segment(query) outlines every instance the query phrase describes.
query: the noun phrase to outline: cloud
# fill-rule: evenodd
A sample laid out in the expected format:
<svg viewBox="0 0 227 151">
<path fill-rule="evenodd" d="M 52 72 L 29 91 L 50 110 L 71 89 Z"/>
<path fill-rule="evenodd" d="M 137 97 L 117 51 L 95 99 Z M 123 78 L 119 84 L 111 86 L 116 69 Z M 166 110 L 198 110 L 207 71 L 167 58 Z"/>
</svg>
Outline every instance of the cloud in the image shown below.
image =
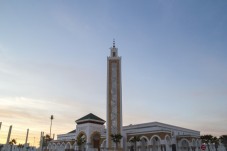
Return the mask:
<svg viewBox="0 0 227 151">
<path fill-rule="evenodd" d="M 64 132 L 72 129 L 67 129 L 66 124 L 70 127 L 75 125 L 75 120 L 91 112 L 95 113 L 99 116 L 102 115 L 101 118 L 105 118 L 102 113 L 103 112 L 98 110 L 84 101 L 67 100 L 47 99 L 37 99 L 22 97 L 1 97 L 0 100 L 1 105 L 0 110 L 1 110 L 0 115 L 2 122 L 5 122 L 9 124 L 13 124 L 17 123 L 21 125 L 30 125 L 33 129 L 49 131 L 49 127 L 50 121 L 49 117 L 53 114 L 55 118 L 54 121 L 57 125 L 54 126 L 60 131 L 58 132 Z"/>
<path fill-rule="evenodd" d="M 58 134 L 66 133 L 74 129 L 75 129 L 75 120 L 86 114 L 84 109 L 86 109 L 86 104 L 78 103 L 81 101 L 73 101 L 67 100 L 63 102 L 61 99 L 61 101 L 52 99 L 38 99 L 22 97 L 1 97 L 0 100 L 0 113 L 1 121 L 6 128 L 3 130 L 6 136 L 8 129 L 9 125 L 13 125 L 12 133 L 12 137 L 18 137 L 18 140 L 23 138 L 26 131 L 29 127 L 30 131 L 29 136 L 34 137 L 38 140 L 40 136 L 40 132 L 43 131 L 47 134 L 49 133 L 50 123 L 50 115 L 54 115 L 53 125 L 52 129 L 52 133 L 55 133 L 55 137 Z M 31 138 L 32 143 L 34 138 Z M 0 140 L 1 142 L 6 140 Z"/>
</svg>

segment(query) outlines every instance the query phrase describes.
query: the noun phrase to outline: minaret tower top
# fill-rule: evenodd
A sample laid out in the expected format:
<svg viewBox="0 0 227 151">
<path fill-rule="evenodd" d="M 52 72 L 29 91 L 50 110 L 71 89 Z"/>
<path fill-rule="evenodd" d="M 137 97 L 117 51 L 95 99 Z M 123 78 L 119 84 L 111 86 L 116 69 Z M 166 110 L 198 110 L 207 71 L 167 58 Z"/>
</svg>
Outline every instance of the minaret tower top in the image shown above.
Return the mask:
<svg viewBox="0 0 227 151">
<path fill-rule="evenodd" d="M 113 47 L 110 48 L 111 52 L 110 57 L 118 57 L 118 48 L 115 47 L 115 39 L 113 39 Z"/>
</svg>

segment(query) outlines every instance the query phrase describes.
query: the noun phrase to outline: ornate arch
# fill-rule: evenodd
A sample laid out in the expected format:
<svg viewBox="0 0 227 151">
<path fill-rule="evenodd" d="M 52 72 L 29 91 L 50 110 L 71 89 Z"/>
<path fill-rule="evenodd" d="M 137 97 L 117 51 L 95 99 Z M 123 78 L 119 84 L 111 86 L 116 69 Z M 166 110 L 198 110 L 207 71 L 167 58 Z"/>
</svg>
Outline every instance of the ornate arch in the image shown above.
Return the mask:
<svg viewBox="0 0 227 151">
<path fill-rule="evenodd" d="M 73 147 L 74 149 L 77 144 L 76 140 L 73 145 L 72 145 Z"/>
<path fill-rule="evenodd" d="M 100 132 L 96 131 L 94 131 L 90 136 L 91 141 L 95 135 L 99 135 L 100 138 L 101 136 Z"/>
<path fill-rule="evenodd" d="M 137 135 L 133 135 L 135 136 L 131 136 L 127 143 L 127 148 L 130 150 L 137 150 L 138 147 L 140 147 L 141 143 L 137 143 L 139 142 L 135 140 L 142 138 Z"/>
<path fill-rule="evenodd" d="M 101 143 L 101 147 L 106 147 L 106 139 L 104 139 Z"/>
<path fill-rule="evenodd" d="M 150 142 L 152 146 L 152 151 L 156 151 L 160 150 L 161 138 L 157 135 L 155 135 L 151 137 Z"/>
<path fill-rule="evenodd" d="M 134 137 L 135 136 L 131 136 L 128 142 L 130 142 Z"/>
<path fill-rule="evenodd" d="M 90 137 L 91 143 L 93 147 L 94 148 L 98 148 L 96 149 L 100 150 L 101 142 L 100 144 L 101 136 L 100 132 L 96 131 L 94 131 L 91 135 Z"/>
<path fill-rule="evenodd" d="M 52 148 L 52 144 L 50 142 L 47 147 L 47 149 L 51 149 Z"/>
<path fill-rule="evenodd" d="M 148 147 L 149 144 L 150 146 L 149 139 L 145 136 L 141 136 L 140 138 L 141 142 L 140 140 L 140 145 L 141 151 L 146 151 Z"/>
<path fill-rule="evenodd" d="M 171 139 L 169 135 L 167 135 L 166 134 L 165 139 L 167 145 L 171 145 Z"/>
<path fill-rule="evenodd" d="M 179 148 L 180 146 L 181 151 L 189 151 L 190 149 L 190 143 L 186 138 L 182 138 L 184 139 L 181 139 L 179 143 Z"/>
<path fill-rule="evenodd" d="M 180 141 L 181 146 L 182 144 L 182 142 L 187 142 L 187 143 L 189 147 L 190 143 L 188 139 L 184 138 L 183 137 Z M 185 143 L 184 145 L 186 145 Z"/>
<path fill-rule="evenodd" d="M 148 137 L 147 137 L 143 135 L 143 136 L 140 137 L 140 139 L 146 139 L 147 142 L 149 142 L 149 141 Z"/>
<path fill-rule="evenodd" d="M 58 151 L 64 151 L 65 149 L 65 143 L 63 141 L 60 145 L 60 148 L 59 146 Z"/>
<path fill-rule="evenodd" d="M 68 142 L 65 146 L 66 151 L 67 150 L 72 148 L 71 144 Z"/>
<path fill-rule="evenodd" d="M 54 142 L 51 147 L 52 150 L 55 150 L 56 148 L 56 144 Z"/>
<path fill-rule="evenodd" d="M 160 145 L 161 139 L 158 135 L 153 135 L 150 139 L 150 141 L 151 145 L 155 145 L 153 144 L 154 142 L 154 140 L 159 143 L 157 144 Z"/>
<path fill-rule="evenodd" d="M 82 137 L 84 135 L 86 139 L 87 137 L 87 136 L 85 132 L 83 131 L 82 131 L 77 135 L 76 139 Z"/>
<path fill-rule="evenodd" d="M 60 147 L 65 147 L 65 143 L 63 142 Z"/>
<path fill-rule="evenodd" d="M 85 144 L 88 140 L 88 138 L 85 132 L 83 131 L 82 131 L 77 135 L 76 140 L 76 146 L 77 146 L 81 149 L 79 150 L 83 150 L 85 148 Z M 80 142 L 80 144 L 77 143 Z"/>
</svg>

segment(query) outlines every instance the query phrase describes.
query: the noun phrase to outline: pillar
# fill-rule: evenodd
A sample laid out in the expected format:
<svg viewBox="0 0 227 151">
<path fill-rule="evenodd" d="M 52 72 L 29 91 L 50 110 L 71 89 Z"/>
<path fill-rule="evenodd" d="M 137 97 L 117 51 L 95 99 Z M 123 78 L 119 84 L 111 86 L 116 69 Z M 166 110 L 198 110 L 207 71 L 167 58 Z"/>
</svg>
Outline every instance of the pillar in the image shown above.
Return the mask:
<svg viewBox="0 0 227 151">
<path fill-rule="evenodd" d="M 11 136 L 12 124 L 9 128 L 9 130 L 7 140 L 6 144 L 9 144 L 10 136 Z"/>
<path fill-rule="evenodd" d="M 28 137 L 29 131 L 29 129 L 27 129 L 26 140 L 25 139 L 25 144 L 27 144 Z"/>
</svg>

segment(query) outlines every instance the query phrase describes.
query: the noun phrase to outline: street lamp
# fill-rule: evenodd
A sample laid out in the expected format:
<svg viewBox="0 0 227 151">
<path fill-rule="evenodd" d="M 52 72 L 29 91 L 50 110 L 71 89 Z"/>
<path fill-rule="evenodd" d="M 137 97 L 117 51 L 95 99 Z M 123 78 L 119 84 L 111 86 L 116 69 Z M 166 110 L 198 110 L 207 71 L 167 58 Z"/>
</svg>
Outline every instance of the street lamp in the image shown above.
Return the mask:
<svg viewBox="0 0 227 151">
<path fill-rule="evenodd" d="M 52 114 L 50 118 L 51 119 L 50 132 L 50 139 L 51 137 L 51 131 L 52 125 L 52 121 L 54 118 L 54 116 Z"/>
</svg>

